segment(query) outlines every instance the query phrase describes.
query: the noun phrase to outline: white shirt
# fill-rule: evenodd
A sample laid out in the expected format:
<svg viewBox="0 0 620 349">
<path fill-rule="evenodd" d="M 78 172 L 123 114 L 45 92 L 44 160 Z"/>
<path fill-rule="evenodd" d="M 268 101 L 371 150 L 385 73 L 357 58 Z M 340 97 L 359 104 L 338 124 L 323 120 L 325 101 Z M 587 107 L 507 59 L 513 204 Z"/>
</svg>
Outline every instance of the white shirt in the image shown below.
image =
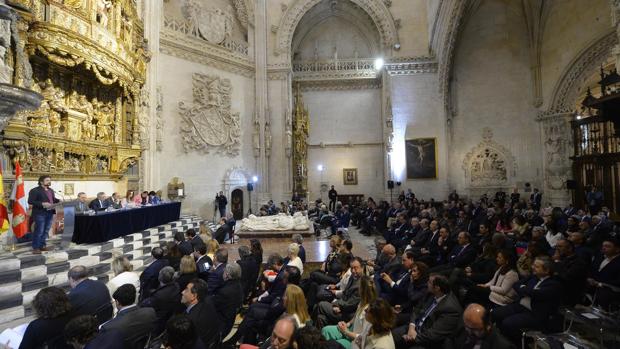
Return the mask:
<svg viewBox="0 0 620 349">
<path fill-rule="evenodd" d="M 289 265 L 297 267 L 299 270 L 301 276 L 303 273 L 303 263 L 300 258 L 301 257 L 295 257 L 295 258 L 289 261 L 287 265 Z"/>
<path fill-rule="evenodd" d="M 619 255 L 617 255 L 610 258 L 605 258 L 601 263 L 598 270 L 600 271 L 608 264 L 614 259 Z"/>
<path fill-rule="evenodd" d="M 107 286 L 110 292 L 110 295 L 113 295 L 114 291 L 119 287 L 125 284 L 133 284 L 136 289 L 137 293 L 139 293 L 140 287 L 140 282 L 138 274 L 134 272 L 130 272 L 126 271 L 116 276 L 107 282 Z"/>
</svg>

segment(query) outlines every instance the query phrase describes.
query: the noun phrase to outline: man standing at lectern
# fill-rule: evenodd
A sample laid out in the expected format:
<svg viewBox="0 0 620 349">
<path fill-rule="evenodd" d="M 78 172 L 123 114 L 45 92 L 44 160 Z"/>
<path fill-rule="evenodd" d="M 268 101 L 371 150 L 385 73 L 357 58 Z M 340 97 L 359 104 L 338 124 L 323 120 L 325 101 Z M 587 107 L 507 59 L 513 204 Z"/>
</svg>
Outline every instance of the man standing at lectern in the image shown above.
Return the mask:
<svg viewBox="0 0 620 349">
<path fill-rule="evenodd" d="M 54 191 L 50 188 L 51 184 L 51 177 L 47 175 L 41 175 L 38 180 L 38 186 L 30 190 L 28 198 L 28 202 L 32 207 L 32 215 L 35 226 L 32 236 L 32 240 L 33 254 L 41 254 L 41 251 L 46 251 L 50 250 L 46 246 L 46 238 L 51 227 L 55 210 L 52 205 L 61 201 L 54 196 Z"/>
</svg>

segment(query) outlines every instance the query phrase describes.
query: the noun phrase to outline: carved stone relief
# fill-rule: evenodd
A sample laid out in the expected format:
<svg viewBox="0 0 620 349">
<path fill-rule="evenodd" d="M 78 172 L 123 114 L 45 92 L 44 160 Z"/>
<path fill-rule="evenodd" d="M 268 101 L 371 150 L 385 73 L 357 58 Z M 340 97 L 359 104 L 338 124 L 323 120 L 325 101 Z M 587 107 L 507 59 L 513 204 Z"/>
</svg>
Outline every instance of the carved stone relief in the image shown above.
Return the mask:
<svg viewBox="0 0 620 349">
<path fill-rule="evenodd" d="M 540 119 L 542 125 L 544 141 L 544 178 L 546 190 L 566 190 L 566 180 L 570 179 L 571 175 L 571 161 L 569 160 L 572 144 L 570 121 L 572 114 L 563 114 L 561 115 L 555 115 Z"/>
<path fill-rule="evenodd" d="M 493 134 L 491 128 L 484 128 L 482 136 L 483 141 L 469 151 L 465 156 L 462 167 L 470 187 L 500 187 L 508 185 L 511 178 L 515 176 L 517 167 L 515 158 L 508 149 L 493 140 Z"/>
<path fill-rule="evenodd" d="M 232 34 L 233 26 L 233 10 L 231 6 L 226 10 L 206 5 L 197 0 L 188 0 L 186 3 L 186 11 L 188 18 L 187 18 L 194 27 L 197 28 L 201 36 L 202 37 L 209 42 L 216 44 L 221 43 Z"/>
<path fill-rule="evenodd" d="M 239 113 L 232 113 L 231 105 L 232 86 L 230 80 L 211 75 L 193 74 L 193 103 L 187 103 L 183 101 L 179 102 L 180 113 L 183 120 L 181 129 L 183 146 L 186 153 L 194 149 L 208 154 L 213 148 L 218 152 L 235 157 L 239 152 L 241 131 Z"/>
<path fill-rule="evenodd" d="M 160 85 L 157 89 L 156 121 L 156 151 L 162 151 L 163 147 L 163 134 L 164 130 L 163 107 L 163 94 Z"/>
</svg>

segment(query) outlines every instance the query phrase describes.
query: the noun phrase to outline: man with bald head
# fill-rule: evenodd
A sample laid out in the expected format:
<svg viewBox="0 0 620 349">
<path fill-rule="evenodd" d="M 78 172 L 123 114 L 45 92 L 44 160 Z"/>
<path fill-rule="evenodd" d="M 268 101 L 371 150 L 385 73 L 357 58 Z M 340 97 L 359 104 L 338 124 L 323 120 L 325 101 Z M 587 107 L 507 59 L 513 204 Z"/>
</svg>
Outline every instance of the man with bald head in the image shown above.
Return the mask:
<svg viewBox="0 0 620 349">
<path fill-rule="evenodd" d="M 492 324 L 490 320 L 489 311 L 479 304 L 471 303 L 465 310 L 463 314 L 463 321 L 465 330 L 457 337 L 453 341 L 451 348 L 458 349 L 471 349 L 475 348 L 484 349 L 516 349 L 516 346 L 503 337 L 499 332 Z"/>
<path fill-rule="evenodd" d="M 103 282 L 89 279 L 89 270 L 84 266 L 78 265 L 71 268 L 68 273 L 68 282 L 71 288 L 68 297 L 71 304 L 72 310 L 75 315 L 92 315 L 96 317 L 100 324 L 101 324 L 112 318 L 113 312 L 109 290 Z"/>
<path fill-rule="evenodd" d="M 295 332 L 296 328 L 296 324 L 295 319 L 291 316 L 284 316 L 277 321 L 273 330 L 269 341 L 270 345 L 265 348 L 270 349 L 286 349 L 293 348 L 293 336 Z"/>
</svg>

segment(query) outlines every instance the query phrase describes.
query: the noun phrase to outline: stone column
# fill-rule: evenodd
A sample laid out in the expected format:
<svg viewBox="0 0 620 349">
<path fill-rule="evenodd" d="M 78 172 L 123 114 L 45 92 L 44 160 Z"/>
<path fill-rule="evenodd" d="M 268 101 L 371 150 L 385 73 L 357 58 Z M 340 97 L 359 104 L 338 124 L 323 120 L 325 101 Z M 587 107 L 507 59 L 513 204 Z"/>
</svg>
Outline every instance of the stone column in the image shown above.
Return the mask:
<svg viewBox="0 0 620 349">
<path fill-rule="evenodd" d="M 572 194 L 566 187 L 566 181 L 573 178 L 572 167 L 572 162 L 569 157 L 573 155 L 573 149 L 572 132 L 570 122 L 574 116 L 573 111 L 565 111 L 561 112 L 550 112 L 540 114 L 538 118 L 541 128 L 541 133 L 543 148 L 543 205 L 550 203 L 554 206 L 564 207 L 567 203 L 572 201 Z"/>
<path fill-rule="evenodd" d="M 254 49 L 255 63 L 255 124 L 255 130 L 258 134 L 258 139 L 260 143 L 260 149 L 257 159 L 256 170 L 259 177 L 259 180 L 255 188 L 256 192 L 256 199 L 260 201 L 266 200 L 270 197 L 269 168 L 269 163 L 266 155 L 265 142 L 265 124 L 269 122 L 268 107 L 267 54 L 267 44 L 268 38 L 266 8 L 266 0 L 256 0 L 255 5 Z"/>
<path fill-rule="evenodd" d="M 620 0 L 610 0 L 612 13 L 612 22 L 613 28 L 615 28 L 616 35 L 620 40 Z M 612 49 L 612 53 L 615 57 L 616 62 L 615 66 L 620 68 L 620 44 L 618 44 Z"/>
<path fill-rule="evenodd" d="M 163 18 L 163 0 L 151 0 L 143 2 L 144 10 L 144 29 L 145 37 L 148 41 L 148 47 L 151 54 L 151 60 L 148 66 L 146 80 L 143 90 L 144 99 L 148 100 L 141 106 L 146 109 L 141 116 L 146 118 L 145 122 L 147 129 L 147 139 L 144 140 L 144 149 L 140 166 L 141 190 L 147 189 L 151 189 L 155 190 L 160 189 L 165 192 L 165 188 L 160 186 L 160 170 L 156 161 L 157 145 L 156 147 L 157 117 L 157 83 L 159 55 L 160 30 Z"/>
</svg>

